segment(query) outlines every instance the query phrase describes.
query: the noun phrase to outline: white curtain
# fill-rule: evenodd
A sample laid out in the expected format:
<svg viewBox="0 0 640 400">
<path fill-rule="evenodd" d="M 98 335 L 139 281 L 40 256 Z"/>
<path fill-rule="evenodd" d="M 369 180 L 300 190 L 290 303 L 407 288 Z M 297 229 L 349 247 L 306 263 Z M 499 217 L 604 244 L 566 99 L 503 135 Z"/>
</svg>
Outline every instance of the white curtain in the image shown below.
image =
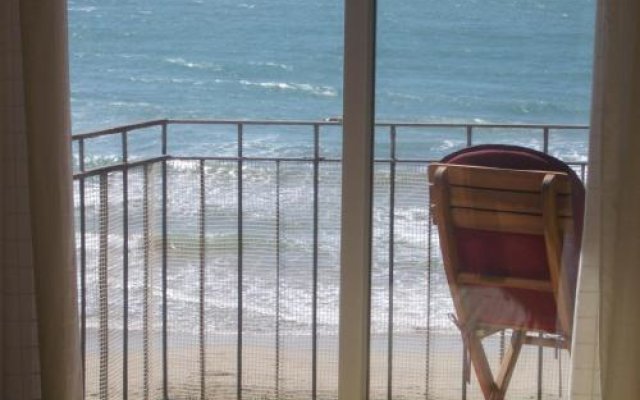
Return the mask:
<svg viewBox="0 0 640 400">
<path fill-rule="evenodd" d="M 640 400 L 640 0 L 599 0 L 597 20 L 590 151 L 587 190 L 587 204 L 580 285 L 572 361 L 571 399 Z"/>
<path fill-rule="evenodd" d="M 66 0 L 0 0 L 0 351 L 0 398 L 4 400 L 41 399 L 72 400 L 83 398 L 76 296 L 69 132 L 69 94 L 68 81 Z"/>
</svg>

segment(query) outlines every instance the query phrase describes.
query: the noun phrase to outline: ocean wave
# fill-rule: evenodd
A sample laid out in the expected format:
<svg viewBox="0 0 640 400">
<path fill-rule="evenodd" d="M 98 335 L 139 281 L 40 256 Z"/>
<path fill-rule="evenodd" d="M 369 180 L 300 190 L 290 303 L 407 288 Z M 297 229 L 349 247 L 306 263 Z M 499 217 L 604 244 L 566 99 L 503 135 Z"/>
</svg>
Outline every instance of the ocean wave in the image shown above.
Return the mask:
<svg viewBox="0 0 640 400">
<path fill-rule="evenodd" d="M 117 164 L 121 163 L 121 157 L 117 155 L 94 155 L 96 154 L 86 156 L 84 161 L 86 169 L 90 169 L 108 166 Z M 76 155 L 74 155 L 74 163 L 76 166 L 79 162 L 79 157 Z"/>
<path fill-rule="evenodd" d="M 240 80 L 239 83 L 245 86 L 256 86 L 268 89 L 309 92 L 309 93 L 320 96 L 335 97 L 337 96 L 337 91 L 335 88 L 327 86 L 319 86 L 303 83 L 273 82 L 272 81 L 264 82 L 258 82 L 246 80 Z"/>
<path fill-rule="evenodd" d="M 181 84 L 179 85 L 187 84 L 199 86 L 205 84 L 205 81 L 201 80 L 197 80 L 182 78 L 161 78 L 143 77 L 139 77 L 131 76 L 128 80 L 132 82 L 147 83 L 164 83 Z"/>
<path fill-rule="evenodd" d="M 388 92 L 387 94 L 389 97 L 401 99 L 418 101 L 422 101 L 424 100 L 422 97 L 414 95 L 404 93 L 394 92 Z"/>
<path fill-rule="evenodd" d="M 69 11 L 74 12 L 74 11 L 81 12 L 91 13 L 97 9 L 97 7 L 93 6 L 81 6 L 77 7 L 71 6 L 70 8 L 69 6 Z"/>
<path fill-rule="evenodd" d="M 150 103 L 146 102 L 138 102 L 118 101 L 113 101 L 108 103 L 110 106 L 119 107 L 136 107 L 151 108 L 155 108 L 156 106 Z"/>
<path fill-rule="evenodd" d="M 249 64 L 253 66 L 260 66 L 274 68 L 290 71 L 292 71 L 293 67 L 289 65 L 283 63 L 269 62 L 250 62 Z"/>
<path fill-rule="evenodd" d="M 448 139 L 443 139 L 443 141 L 438 145 L 435 148 L 436 151 L 445 151 L 459 147 L 464 142 L 461 140 L 456 141 Z"/>
<path fill-rule="evenodd" d="M 126 59 L 143 58 L 148 58 L 146 55 L 140 54 L 122 53 L 120 54 L 116 54 L 116 56 L 122 58 Z M 109 56 L 111 56 L 110 54 Z"/>
<path fill-rule="evenodd" d="M 180 57 L 175 58 L 165 58 L 164 61 L 168 63 L 185 67 L 192 69 L 209 69 L 218 71 L 222 70 L 221 65 L 204 62 L 200 63 L 196 62 L 192 62 Z"/>
</svg>

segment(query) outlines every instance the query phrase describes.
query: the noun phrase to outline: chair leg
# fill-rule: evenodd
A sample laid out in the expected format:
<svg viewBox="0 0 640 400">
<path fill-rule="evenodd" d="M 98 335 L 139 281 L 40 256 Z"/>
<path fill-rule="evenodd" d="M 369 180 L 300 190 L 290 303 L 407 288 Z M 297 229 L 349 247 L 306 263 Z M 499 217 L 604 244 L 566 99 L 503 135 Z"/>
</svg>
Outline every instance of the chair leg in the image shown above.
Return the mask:
<svg viewBox="0 0 640 400">
<path fill-rule="evenodd" d="M 466 338 L 469 355 L 475 371 L 480 387 L 485 399 L 490 400 L 492 395 L 496 392 L 496 387 L 488 360 L 480 338 L 475 333 L 471 333 Z"/>
<path fill-rule="evenodd" d="M 470 358 L 472 363 L 483 395 L 486 400 L 504 400 L 506 392 L 526 336 L 525 332 L 519 331 L 515 331 L 511 338 L 511 342 L 504 357 L 496 380 L 494 380 L 488 360 L 480 337 L 475 334 L 470 334 L 466 338 Z"/>
<path fill-rule="evenodd" d="M 504 400 L 506 392 L 512 376 L 525 339 L 526 333 L 521 331 L 515 331 L 511 338 L 511 342 L 503 359 L 501 365 L 496 382 L 496 390 L 493 397 L 490 399 L 495 400 Z"/>
</svg>

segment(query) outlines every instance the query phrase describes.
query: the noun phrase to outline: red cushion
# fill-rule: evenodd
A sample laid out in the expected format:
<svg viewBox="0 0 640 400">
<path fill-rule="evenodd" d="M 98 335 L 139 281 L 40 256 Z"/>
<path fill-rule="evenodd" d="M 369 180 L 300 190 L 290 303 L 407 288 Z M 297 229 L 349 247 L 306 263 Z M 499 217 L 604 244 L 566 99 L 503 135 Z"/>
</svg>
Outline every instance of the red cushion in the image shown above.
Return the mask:
<svg viewBox="0 0 640 400">
<path fill-rule="evenodd" d="M 486 275 L 546 280 L 549 276 L 544 238 L 540 235 L 510 234 L 458 228 L 455 232 L 460 268 L 463 272 L 480 273 Z M 517 146 L 495 145 L 484 145 L 467 148 L 447 156 L 441 162 L 445 163 L 525 170 L 535 170 L 565 172 L 569 175 L 572 185 L 572 202 L 575 218 L 575 238 L 565 238 L 565 264 L 572 298 L 574 296 L 577 277 L 580 246 L 577 239 L 581 238 L 584 203 L 584 187 L 574 171 L 563 162 L 549 155 L 530 149 Z M 559 332 L 555 302 L 552 294 L 520 289 L 503 289 L 479 286 L 467 286 L 462 289 L 463 300 L 471 313 L 469 317 L 480 323 L 503 326 L 519 327 L 553 333 Z"/>
</svg>

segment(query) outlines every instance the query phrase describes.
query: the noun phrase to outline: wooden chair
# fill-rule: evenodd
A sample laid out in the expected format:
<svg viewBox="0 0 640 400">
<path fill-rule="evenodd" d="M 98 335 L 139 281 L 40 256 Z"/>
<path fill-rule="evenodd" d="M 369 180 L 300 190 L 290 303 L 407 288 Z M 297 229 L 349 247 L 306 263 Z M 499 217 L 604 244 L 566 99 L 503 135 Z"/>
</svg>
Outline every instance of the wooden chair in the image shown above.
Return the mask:
<svg viewBox="0 0 640 400">
<path fill-rule="evenodd" d="M 443 163 L 435 163 L 429 166 L 430 190 L 432 213 L 438 228 L 444 266 L 455 309 L 455 322 L 461 332 L 484 397 L 488 400 L 500 400 L 504 398 L 523 345 L 539 345 L 570 350 L 584 194 L 584 189 L 576 176 L 559 164 L 550 163 L 552 167 L 565 171 L 536 170 L 529 167 L 550 165 L 524 161 L 525 169 L 500 168 L 472 165 L 459 165 L 454 162 L 474 162 L 473 151 L 487 151 L 487 145 L 477 149 L 468 149 Z M 510 342 L 494 379 L 482 342 L 485 337 L 504 330 L 512 331 Z M 501 145 L 499 151 L 523 152 L 525 158 L 532 155 L 546 162 L 550 157 L 527 149 Z M 511 154 L 509 164 L 517 165 L 518 154 Z M 496 164 L 493 160 L 483 164 Z"/>
</svg>

